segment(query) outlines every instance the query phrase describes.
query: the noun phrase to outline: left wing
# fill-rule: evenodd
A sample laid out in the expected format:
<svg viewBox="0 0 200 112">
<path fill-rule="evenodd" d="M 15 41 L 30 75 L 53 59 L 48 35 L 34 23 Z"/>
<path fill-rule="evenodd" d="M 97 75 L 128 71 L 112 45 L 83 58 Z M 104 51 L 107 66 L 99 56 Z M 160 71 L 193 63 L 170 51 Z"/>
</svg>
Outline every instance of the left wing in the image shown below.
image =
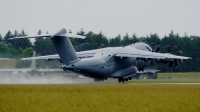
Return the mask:
<svg viewBox="0 0 200 112">
<path fill-rule="evenodd" d="M 41 72 L 51 72 L 60 71 L 64 71 L 61 69 L 33 69 L 27 68 L 29 69 L 25 68 L 27 69 L 19 69 L 15 68 L 17 69 L 0 69 L 0 72 L 20 72 L 25 73 L 34 71 Z"/>
<path fill-rule="evenodd" d="M 47 59 L 45 60 L 54 59 L 60 59 L 59 55 L 57 54 L 53 55 L 51 55 L 41 56 L 33 57 L 23 58 L 20 60 L 27 60 L 40 59 Z"/>
<path fill-rule="evenodd" d="M 152 52 L 148 51 L 140 50 L 130 46 L 128 46 L 118 52 L 115 56 L 118 57 L 128 57 L 143 58 L 147 58 L 162 59 L 191 59 L 191 57 L 188 57 L 173 55 L 174 54 L 164 53 L 165 54 L 161 53 Z"/>
<path fill-rule="evenodd" d="M 92 50 L 77 52 L 76 53 L 78 58 L 93 57 L 97 52 L 102 51 L 102 52 L 105 51 L 112 51 L 114 54 L 118 51 L 122 49 L 122 47 L 117 47 L 119 48 L 115 47 L 117 48 L 109 47 L 111 48 L 104 48 Z M 25 60 L 40 59 L 44 59 L 48 60 L 55 59 L 60 59 L 59 55 L 57 54 L 55 54 L 53 55 L 40 56 L 34 57 L 23 58 L 20 60 Z"/>
<path fill-rule="evenodd" d="M 55 59 L 60 59 L 59 55 L 57 54 L 52 55 L 41 56 L 33 57 L 23 58 L 20 60 L 27 60 L 40 59 L 50 60 Z M 93 55 L 98 51 L 96 50 L 92 50 L 88 51 L 76 52 L 78 58 L 89 57 L 95 56 Z"/>
</svg>

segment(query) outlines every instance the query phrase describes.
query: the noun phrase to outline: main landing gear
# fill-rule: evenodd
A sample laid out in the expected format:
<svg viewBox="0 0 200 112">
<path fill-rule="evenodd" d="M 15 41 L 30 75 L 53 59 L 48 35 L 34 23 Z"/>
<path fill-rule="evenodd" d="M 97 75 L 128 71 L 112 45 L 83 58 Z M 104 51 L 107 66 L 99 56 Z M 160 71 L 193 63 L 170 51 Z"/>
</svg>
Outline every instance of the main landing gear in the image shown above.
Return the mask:
<svg viewBox="0 0 200 112">
<path fill-rule="evenodd" d="M 125 79 L 123 78 L 118 78 L 118 82 L 121 83 L 125 83 L 123 82 L 133 79 L 130 77 Z"/>
<path fill-rule="evenodd" d="M 106 78 L 94 78 L 94 82 L 98 82 L 103 81 L 108 79 Z"/>
</svg>

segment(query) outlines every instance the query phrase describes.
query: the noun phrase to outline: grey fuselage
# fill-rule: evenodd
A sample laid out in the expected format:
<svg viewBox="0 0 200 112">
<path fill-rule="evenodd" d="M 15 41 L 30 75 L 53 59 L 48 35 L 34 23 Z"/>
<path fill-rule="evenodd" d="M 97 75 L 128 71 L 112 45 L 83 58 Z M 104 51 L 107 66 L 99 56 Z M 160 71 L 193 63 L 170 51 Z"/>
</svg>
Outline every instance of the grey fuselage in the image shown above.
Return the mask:
<svg viewBox="0 0 200 112">
<path fill-rule="evenodd" d="M 124 48 L 122 47 L 111 47 L 109 48 L 105 48 L 98 51 L 93 57 L 87 58 L 83 58 L 79 60 L 79 61 L 72 64 L 65 66 L 65 68 L 69 70 L 73 70 L 77 72 L 79 72 L 84 75 L 89 77 L 102 78 L 108 78 L 110 75 L 118 70 L 122 69 L 135 65 L 136 61 L 136 59 L 132 57 L 127 58 L 119 57 L 115 57 L 115 54 L 120 50 Z"/>
<path fill-rule="evenodd" d="M 153 48 L 153 50 L 150 46 L 145 43 L 139 42 L 123 47 L 109 47 L 105 48 L 86 51 L 78 52 L 75 51 L 69 37 L 78 38 L 82 38 L 82 39 L 86 38 L 85 36 L 75 35 L 68 33 L 64 27 L 53 35 L 43 35 L 33 36 L 15 37 L 11 39 L 33 38 L 47 37 L 51 39 L 54 46 L 58 54 L 58 55 L 41 56 L 36 59 L 57 59 L 63 64 L 62 69 L 65 70 L 72 70 L 80 73 L 86 76 L 91 77 L 95 79 L 102 80 L 109 78 L 107 77 L 118 78 L 118 82 L 123 82 L 129 80 L 127 79 L 131 80 L 131 77 L 138 71 L 144 71 L 144 68 L 150 61 L 152 66 L 153 64 L 153 60 L 163 63 L 167 63 L 171 64 L 169 66 L 175 65 L 176 66 L 178 65 L 177 60 L 184 59 L 191 59 L 191 57 L 187 57 L 175 55 L 168 53 L 158 53 L 158 51 Z"/>
</svg>

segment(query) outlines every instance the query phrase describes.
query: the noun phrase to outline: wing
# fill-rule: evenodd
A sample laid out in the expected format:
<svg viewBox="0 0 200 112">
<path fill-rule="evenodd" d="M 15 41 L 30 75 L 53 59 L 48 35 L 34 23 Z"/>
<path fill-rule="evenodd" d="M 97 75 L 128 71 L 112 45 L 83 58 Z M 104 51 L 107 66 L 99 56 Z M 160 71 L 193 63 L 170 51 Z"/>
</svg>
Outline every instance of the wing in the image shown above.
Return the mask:
<svg viewBox="0 0 200 112">
<path fill-rule="evenodd" d="M 11 73 L 16 72 L 20 72 L 25 73 L 34 71 L 41 72 L 50 72 L 63 71 L 62 69 L 33 69 L 27 68 L 29 69 L 0 69 L 0 72 L 13 72 Z"/>
<path fill-rule="evenodd" d="M 49 60 L 60 59 L 60 58 L 58 54 L 53 54 L 55 55 L 49 55 L 41 56 L 33 57 L 23 58 L 20 60 L 29 60 L 40 59 Z M 91 51 L 87 51 L 77 52 L 76 53 L 79 59 L 80 58 L 86 57 L 90 57 L 94 56 L 94 54 L 98 51 L 92 50 Z"/>
<path fill-rule="evenodd" d="M 115 56 L 118 57 L 128 57 L 143 58 L 147 58 L 162 59 L 191 59 L 191 57 L 187 57 L 174 55 L 172 54 L 166 53 L 162 54 L 164 53 L 159 53 L 148 51 L 140 50 L 130 46 L 128 46 L 118 52 Z"/>
<path fill-rule="evenodd" d="M 115 48 L 103 48 L 101 49 L 90 50 L 86 51 L 76 52 L 78 58 L 93 57 L 97 52 L 102 51 L 106 49 L 111 49 L 113 52 Z M 25 60 L 40 59 L 44 59 L 48 60 L 55 59 L 60 59 L 59 55 L 57 54 L 53 54 L 55 55 L 49 55 L 43 56 L 33 57 L 23 58 L 20 60 Z M 115 52 L 117 52 L 116 50 Z"/>
<path fill-rule="evenodd" d="M 88 50 L 90 51 L 86 51 L 76 52 L 76 53 L 78 57 L 79 58 L 88 57 L 92 57 L 100 50 Z"/>
<path fill-rule="evenodd" d="M 20 60 L 27 60 L 40 59 L 44 59 L 48 60 L 55 59 L 60 59 L 59 55 L 57 54 L 53 55 L 49 55 L 43 56 L 33 57 L 23 58 Z"/>
<path fill-rule="evenodd" d="M 31 69 L 0 69 L 0 72 L 26 72 L 31 71 Z"/>
</svg>

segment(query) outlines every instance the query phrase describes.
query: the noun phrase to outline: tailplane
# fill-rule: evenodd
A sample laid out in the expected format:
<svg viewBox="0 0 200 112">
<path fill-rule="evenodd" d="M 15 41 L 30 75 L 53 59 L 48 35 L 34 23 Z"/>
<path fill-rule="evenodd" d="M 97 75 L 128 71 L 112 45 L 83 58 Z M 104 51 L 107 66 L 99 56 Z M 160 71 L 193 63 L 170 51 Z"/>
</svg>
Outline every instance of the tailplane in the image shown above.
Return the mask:
<svg viewBox="0 0 200 112">
<path fill-rule="evenodd" d="M 36 63 L 35 59 L 31 59 L 32 61 L 31 65 L 31 69 L 34 70 L 36 69 Z M 33 53 L 33 57 L 35 57 L 35 50 Z"/>
<path fill-rule="evenodd" d="M 16 37 L 10 39 L 10 40 L 15 39 L 31 38 L 35 38 L 48 37 L 52 40 L 53 44 L 56 49 L 57 53 L 59 54 L 60 60 L 63 64 L 68 64 L 73 63 L 79 61 L 79 58 L 78 58 L 74 49 L 69 38 L 70 37 L 76 38 L 80 38 L 84 39 L 86 37 L 84 36 L 69 34 L 67 34 L 67 32 L 65 28 L 64 28 L 60 30 L 56 33 L 52 35 L 42 35 L 32 36 Z"/>
</svg>

